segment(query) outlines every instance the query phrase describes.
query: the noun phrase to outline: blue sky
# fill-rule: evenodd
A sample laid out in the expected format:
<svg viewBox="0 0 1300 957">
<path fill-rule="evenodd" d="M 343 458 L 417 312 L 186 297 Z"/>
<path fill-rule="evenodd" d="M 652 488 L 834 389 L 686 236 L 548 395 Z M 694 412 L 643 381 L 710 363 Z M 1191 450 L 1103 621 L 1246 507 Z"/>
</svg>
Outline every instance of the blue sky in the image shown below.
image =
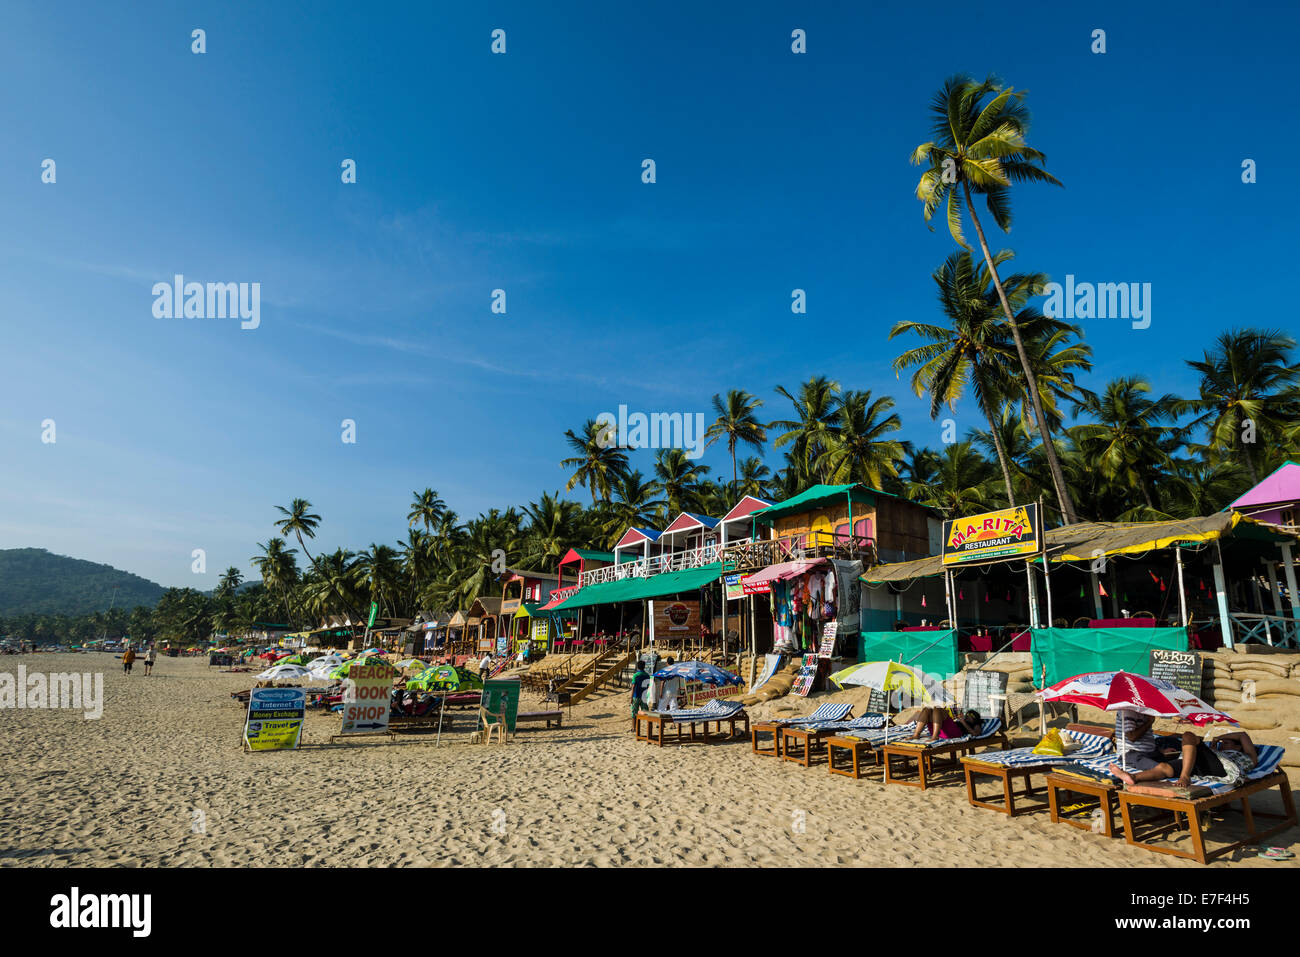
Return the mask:
<svg viewBox="0 0 1300 957">
<path fill-rule="evenodd" d="M 1219 4 L 1006 4 L 995 18 L 975 5 L 880 9 L 863 4 L 474 4 L 142 3 L 120 6 L 11 2 L 0 39 L 0 202 L 5 210 L 0 275 L 4 344 L 0 355 L 0 547 L 35 546 L 119 566 L 166 584 L 211 587 L 226 565 L 243 567 L 272 531 L 275 504 L 306 496 L 324 518 L 318 548 L 398 539 L 413 490 L 432 486 L 464 517 L 563 487 L 563 432 L 604 410 L 707 412 L 712 393 L 743 387 L 765 399 L 768 418 L 787 417 L 774 388 L 820 373 L 897 398 L 907 439 L 938 446 L 940 428 L 888 367 L 899 346 L 885 338 L 895 320 L 935 317 L 931 272 L 954 247 L 946 231 L 925 229 L 907 156 L 928 134 L 928 98 L 950 73 L 995 74 L 1030 93 L 1033 142 L 1066 186 L 1016 189 L 1014 230 L 997 244 L 1016 250 L 1018 267 L 1091 281 L 1152 283 L 1152 327 L 1139 331 L 1116 319 L 1084 323 L 1097 365 L 1088 385 L 1122 374 L 1145 374 L 1159 393 L 1192 388 L 1183 362 L 1235 323 L 1297 328 L 1289 297 L 1297 216 L 1292 44 L 1300 18 L 1293 3 L 1225 10 Z M 261 327 L 246 331 L 233 320 L 155 319 L 151 286 L 178 273 L 195 280 L 261 283 Z M 791 315 L 791 289 L 807 289 L 808 315 Z M 191 573 L 191 549 L 206 549 L 208 574 Z M 490 313 L 492 289 L 506 289 L 507 315 Z M 790 52 L 792 29 L 807 30 L 808 53 Z M 357 160 L 357 184 L 339 182 L 343 159 Z M 1259 183 L 1241 183 L 1242 159 L 1256 160 Z M 507 54 L 490 53 L 492 29 L 506 30 Z M 978 423 L 969 403 L 955 413 L 960 431 Z M 725 449 L 713 448 L 704 461 L 729 473 Z M 207 53 L 191 53 L 192 29 L 206 30 Z M 356 444 L 340 441 L 342 419 L 357 421 Z M 1107 53 L 1089 51 L 1095 28 L 1107 30 Z M 656 160 L 657 183 L 641 183 L 641 161 Z M 43 159 L 57 161 L 57 183 L 41 183 Z M 57 442 L 41 442 L 44 419 L 55 420 Z"/>
</svg>

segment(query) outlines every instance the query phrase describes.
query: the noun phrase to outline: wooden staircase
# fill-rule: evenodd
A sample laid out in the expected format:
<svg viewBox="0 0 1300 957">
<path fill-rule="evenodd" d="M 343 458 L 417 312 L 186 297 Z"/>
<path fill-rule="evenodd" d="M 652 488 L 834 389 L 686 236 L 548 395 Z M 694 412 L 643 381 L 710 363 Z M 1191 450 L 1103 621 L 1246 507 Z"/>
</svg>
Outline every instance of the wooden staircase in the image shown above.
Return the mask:
<svg viewBox="0 0 1300 957">
<path fill-rule="evenodd" d="M 634 661 L 637 654 L 636 649 L 625 652 L 611 651 L 592 662 L 593 666 L 600 661 L 600 667 L 595 669 L 587 683 L 571 692 L 569 703 L 575 704 L 600 687 L 620 675 L 630 662 Z"/>
</svg>

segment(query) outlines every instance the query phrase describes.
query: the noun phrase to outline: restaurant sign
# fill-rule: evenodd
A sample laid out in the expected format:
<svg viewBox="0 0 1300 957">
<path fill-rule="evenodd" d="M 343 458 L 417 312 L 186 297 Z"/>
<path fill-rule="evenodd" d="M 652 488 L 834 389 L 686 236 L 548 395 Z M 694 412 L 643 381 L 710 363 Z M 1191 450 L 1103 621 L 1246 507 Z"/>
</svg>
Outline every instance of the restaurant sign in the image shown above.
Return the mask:
<svg viewBox="0 0 1300 957">
<path fill-rule="evenodd" d="M 943 524 L 943 539 L 942 562 L 944 566 L 976 562 L 991 562 L 1035 555 L 1042 551 L 1043 541 L 1038 504 L 1029 504 L 947 521 Z"/>
</svg>

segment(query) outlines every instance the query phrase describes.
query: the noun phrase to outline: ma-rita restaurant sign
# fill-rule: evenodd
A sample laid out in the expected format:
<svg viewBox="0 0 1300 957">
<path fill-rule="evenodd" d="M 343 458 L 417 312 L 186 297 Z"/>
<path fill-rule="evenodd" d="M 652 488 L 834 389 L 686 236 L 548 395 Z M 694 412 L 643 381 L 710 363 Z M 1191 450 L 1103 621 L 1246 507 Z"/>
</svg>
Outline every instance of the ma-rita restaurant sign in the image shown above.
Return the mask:
<svg viewBox="0 0 1300 957">
<path fill-rule="evenodd" d="M 942 562 L 944 566 L 970 563 L 998 561 L 1035 555 L 1042 551 L 1043 543 L 1039 505 L 1030 504 L 943 522 Z"/>
</svg>

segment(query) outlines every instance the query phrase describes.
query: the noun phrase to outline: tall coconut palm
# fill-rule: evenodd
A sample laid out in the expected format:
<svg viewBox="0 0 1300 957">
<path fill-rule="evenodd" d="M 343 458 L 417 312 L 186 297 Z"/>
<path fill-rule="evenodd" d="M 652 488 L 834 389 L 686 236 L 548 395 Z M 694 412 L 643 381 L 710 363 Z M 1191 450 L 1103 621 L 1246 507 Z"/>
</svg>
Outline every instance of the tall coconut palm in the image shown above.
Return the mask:
<svg viewBox="0 0 1300 957">
<path fill-rule="evenodd" d="M 1267 455 L 1268 442 L 1280 439 L 1287 430 L 1295 428 L 1297 405 L 1297 389 L 1300 385 L 1300 368 L 1291 355 L 1297 344 L 1295 339 L 1282 331 L 1245 328 L 1226 331 L 1216 339 L 1213 350 L 1205 351 L 1201 360 L 1188 360 L 1187 364 L 1200 375 L 1197 398 L 1173 403 L 1175 413 L 1200 413 L 1188 426 L 1206 428 L 1208 447 L 1230 455 L 1239 447 L 1253 485 L 1260 481 L 1260 459 Z M 1254 441 L 1243 440 L 1253 432 Z"/>
<path fill-rule="evenodd" d="M 297 549 L 286 548 L 285 540 L 275 536 L 259 546 L 262 550 L 261 554 L 250 559 L 251 564 L 258 570 L 263 584 L 269 592 L 279 595 L 285 609 L 288 624 L 292 624 L 293 617 L 290 607 L 289 594 L 298 582 L 298 570 L 296 560 Z"/>
<path fill-rule="evenodd" d="M 304 603 L 312 613 L 320 618 L 336 615 L 345 615 L 355 623 L 363 622 L 367 619 L 363 612 L 363 596 L 359 588 L 355 553 L 341 548 L 332 553 L 320 555 L 314 563 L 312 571 L 303 583 L 302 590 Z"/>
<path fill-rule="evenodd" d="M 802 383 L 795 395 L 779 385 L 774 390 L 794 405 L 796 418 L 772 421 L 767 427 L 772 430 L 784 430 L 774 439 L 773 446 L 778 449 L 790 446 L 785 485 L 793 486 L 796 492 L 804 485 L 817 481 L 824 481 L 825 476 L 816 473 L 814 465 L 820 458 L 828 431 L 833 427 L 838 405 L 839 383 L 824 376 L 815 376 Z"/>
<path fill-rule="evenodd" d="M 1078 426 L 1072 432 L 1079 440 L 1085 456 L 1107 478 L 1140 495 L 1147 509 L 1155 509 L 1155 481 L 1159 468 L 1170 461 L 1166 442 L 1177 430 L 1161 423 L 1172 417 L 1169 411 L 1174 398 L 1167 396 L 1152 400 L 1146 396 L 1152 390 L 1149 384 L 1137 377 L 1122 377 L 1109 383 L 1101 395 L 1082 400 L 1078 407 L 1095 421 Z"/>
<path fill-rule="evenodd" d="M 949 78 L 931 101 L 934 139 L 918 146 L 910 158 L 914 165 L 930 164 L 917 183 L 916 196 L 922 201 L 925 220 L 929 222 L 939 207 L 944 205 L 950 234 L 964 248 L 970 248 L 962 231 L 962 209 L 969 214 L 1015 344 L 1065 524 L 1073 524 L 1077 517 L 1041 406 L 1035 374 L 973 200 L 974 195 L 981 195 L 996 226 L 1006 232 L 1011 228 L 1010 187 L 1013 181 L 1061 183 L 1043 168 L 1044 155 L 1026 144 L 1025 135 L 1030 120 L 1023 93 L 1001 85 L 993 77 L 979 83 L 963 75 Z"/>
<path fill-rule="evenodd" d="M 315 560 L 305 546 L 304 535 L 311 540 L 315 538 L 316 530 L 321 520 L 320 516 L 310 512 L 312 505 L 306 499 L 294 498 L 289 508 L 275 506 L 286 517 L 275 523 L 277 530 L 287 538 L 291 533 L 296 536 L 299 545 L 310 562 L 314 565 Z"/>
<path fill-rule="evenodd" d="M 996 499 L 996 467 L 977 452 L 969 441 L 948 444 L 937 458 L 937 469 L 928 481 L 908 483 L 908 495 L 915 501 L 931 506 L 948 518 L 981 511 Z"/>
<path fill-rule="evenodd" d="M 579 435 L 570 430 L 565 431 L 566 442 L 575 455 L 561 460 L 561 467 L 575 470 L 565 488 L 570 492 L 579 484 L 589 489 L 594 507 L 598 500 L 609 501 L 611 487 L 616 478 L 628 469 L 628 457 L 617 445 L 611 444 L 609 429 L 592 418 L 586 421 Z"/>
<path fill-rule="evenodd" d="M 394 599 L 401 592 L 402 580 L 401 563 L 398 552 L 388 545 L 372 543 L 369 547 L 358 554 L 354 567 L 354 574 L 363 594 L 383 612 L 395 615 Z"/>
<path fill-rule="evenodd" d="M 711 469 L 689 458 L 682 449 L 671 448 L 658 450 L 654 464 L 655 480 L 666 497 L 667 508 L 671 518 L 695 505 L 694 487 L 706 477 Z"/>
<path fill-rule="evenodd" d="M 895 403 L 892 397 L 886 396 L 873 400 L 870 390 L 845 392 L 840 400 L 834 429 L 827 434 L 825 454 L 828 474 L 831 480 L 838 483 L 861 482 L 879 490 L 886 476 L 897 477 L 897 464 L 905 452 L 902 442 L 885 437 L 901 428 L 901 420 L 897 414 L 890 412 Z"/>
<path fill-rule="evenodd" d="M 413 500 L 411 508 L 408 514 L 408 525 L 413 527 L 418 523 L 423 525 L 426 531 L 430 531 L 439 522 L 446 511 L 446 504 L 433 489 L 427 488 L 422 492 L 413 492 Z"/>
<path fill-rule="evenodd" d="M 752 447 L 761 454 L 767 435 L 764 425 L 758 421 L 755 412 L 764 403 L 746 391 L 733 389 L 726 393 L 725 399 L 718 394 L 713 394 L 712 407 L 717 417 L 705 432 L 706 447 L 724 438 L 733 464 L 732 498 L 735 499 L 735 487 L 738 476 L 736 460 L 736 446 L 743 443 Z"/>
<path fill-rule="evenodd" d="M 524 510 L 530 520 L 523 546 L 522 562 L 526 567 L 553 572 L 558 566 L 559 561 L 570 548 L 583 543 L 579 537 L 580 514 L 582 510 L 576 503 L 562 500 L 557 493 L 543 493 L 538 502 L 527 505 Z"/>
<path fill-rule="evenodd" d="M 230 565 L 222 574 L 219 580 L 217 589 L 217 593 L 221 595 L 232 595 L 239 587 L 243 581 L 243 575 L 239 568 Z"/>
<path fill-rule="evenodd" d="M 640 470 L 633 470 L 617 478 L 614 487 L 614 497 L 603 529 L 607 543 L 612 545 L 629 527 L 638 527 L 650 524 L 656 511 L 666 503 L 659 496 L 661 489 L 658 483 L 652 480 L 648 481 Z"/>
<path fill-rule="evenodd" d="M 739 497 L 750 496 L 758 498 L 767 499 L 771 494 L 769 490 L 774 480 L 770 469 L 760 459 L 753 457 L 747 457 L 739 462 L 739 479 L 734 493 Z"/>
</svg>

